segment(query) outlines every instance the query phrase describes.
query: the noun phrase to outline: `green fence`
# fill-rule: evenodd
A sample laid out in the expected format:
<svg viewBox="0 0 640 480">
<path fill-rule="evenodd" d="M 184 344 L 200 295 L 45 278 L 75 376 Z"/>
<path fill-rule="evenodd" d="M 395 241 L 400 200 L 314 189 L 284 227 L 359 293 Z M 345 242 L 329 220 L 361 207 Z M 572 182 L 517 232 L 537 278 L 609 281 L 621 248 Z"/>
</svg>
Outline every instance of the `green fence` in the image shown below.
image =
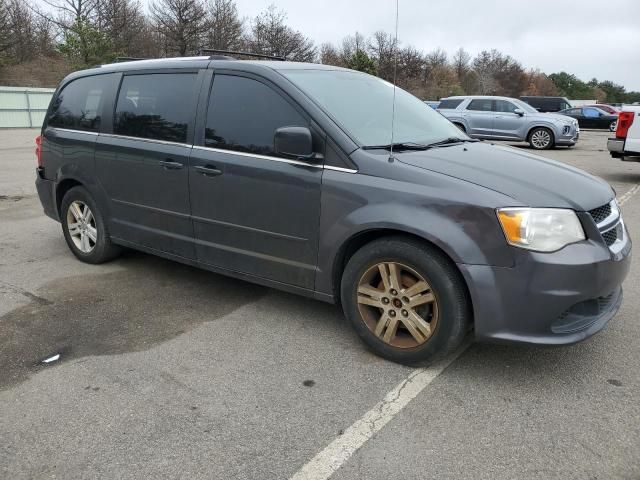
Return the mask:
<svg viewBox="0 0 640 480">
<path fill-rule="evenodd" d="M 53 93 L 55 89 L 41 88 L 11 87 L 4 87 L 0 86 L 0 128 L 32 128 L 41 126 L 47 109 Z"/>
</svg>

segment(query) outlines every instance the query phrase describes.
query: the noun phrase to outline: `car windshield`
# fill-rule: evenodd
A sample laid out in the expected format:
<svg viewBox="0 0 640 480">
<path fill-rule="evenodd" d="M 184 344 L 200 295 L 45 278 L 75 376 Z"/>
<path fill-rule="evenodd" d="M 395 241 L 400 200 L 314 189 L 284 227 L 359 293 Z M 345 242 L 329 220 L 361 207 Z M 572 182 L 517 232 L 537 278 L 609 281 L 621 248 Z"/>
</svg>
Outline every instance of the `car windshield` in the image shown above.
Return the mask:
<svg viewBox="0 0 640 480">
<path fill-rule="evenodd" d="M 394 89 L 392 84 L 373 76 L 358 72 L 342 70 L 282 70 L 283 74 L 310 97 L 328 114 L 355 140 L 363 146 L 374 146 L 387 145 L 392 142 L 391 128 L 393 115 L 395 116 L 394 125 L 393 143 L 429 144 L 447 139 L 457 138 L 467 140 L 467 136 L 440 114 L 419 99 L 404 90 L 397 88 L 395 98 L 395 115 L 393 105 Z"/>
</svg>

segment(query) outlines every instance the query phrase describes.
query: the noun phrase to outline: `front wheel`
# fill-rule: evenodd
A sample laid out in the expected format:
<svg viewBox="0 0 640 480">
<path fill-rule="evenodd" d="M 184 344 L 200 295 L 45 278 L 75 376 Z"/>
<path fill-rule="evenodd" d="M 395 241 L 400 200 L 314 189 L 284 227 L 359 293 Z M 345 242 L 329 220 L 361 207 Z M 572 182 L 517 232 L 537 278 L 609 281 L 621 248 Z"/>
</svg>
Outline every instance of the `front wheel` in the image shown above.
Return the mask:
<svg viewBox="0 0 640 480">
<path fill-rule="evenodd" d="M 376 354 L 395 362 L 412 366 L 425 365 L 458 347 L 463 339 L 471 320 L 470 302 L 463 280 L 452 262 L 438 250 L 418 241 L 401 237 L 390 237 L 369 243 L 353 255 L 346 267 L 341 282 L 341 298 L 345 314 L 360 337 Z"/>
<path fill-rule="evenodd" d="M 549 149 L 553 147 L 555 142 L 553 134 L 548 128 L 539 127 L 532 130 L 529 135 L 529 141 L 530 145 L 533 149 L 540 150 L 544 150 Z"/>
</svg>

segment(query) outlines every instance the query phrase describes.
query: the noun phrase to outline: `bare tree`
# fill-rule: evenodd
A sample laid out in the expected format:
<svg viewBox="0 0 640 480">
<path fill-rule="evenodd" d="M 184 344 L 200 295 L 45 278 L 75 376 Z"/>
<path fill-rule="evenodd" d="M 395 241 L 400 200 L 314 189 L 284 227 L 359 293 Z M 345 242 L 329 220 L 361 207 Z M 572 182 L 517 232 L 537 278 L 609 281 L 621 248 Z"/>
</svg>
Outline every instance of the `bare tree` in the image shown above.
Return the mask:
<svg viewBox="0 0 640 480">
<path fill-rule="evenodd" d="M 200 0 L 156 0 L 150 6 L 151 18 L 163 38 L 164 49 L 166 54 L 176 54 L 183 56 L 195 51 L 200 47 L 206 28 L 205 8 Z"/>
<path fill-rule="evenodd" d="M 13 43 L 11 40 L 11 31 L 8 7 L 6 0 L 0 0 L 0 56 L 7 52 Z"/>
<path fill-rule="evenodd" d="M 40 15 L 42 15 L 54 22 L 62 28 L 67 28 L 73 24 L 78 24 L 81 22 L 88 22 L 93 20 L 96 14 L 99 0 L 41 0 L 50 7 L 55 14 L 49 14 L 38 11 Z"/>
<path fill-rule="evenodd" d="M 376 31 L 368 42 L 368 46 L 369 52 L 376 65 L 378 76 L 388 81 L 392 81 L 394 76 L 395 58 L 395 54 L 398 46 L 395 38 L 392 34 L 382 31 Z"/>
<path fill-rule="evenodd" d="M 205 36 L 206 46 L 211 48 L 232 50 L 241 48 L 244 38 L 244 21 L 239 16 L 237 8 L 234 0 L 209 0 L 207 7 L 207 28 Z"/>
<path fill-rule="evenodd" d="M 345 65 L 339 52 L 337 48 L 333 44 L 329 43 L 323 43 L 320 47 L 320 56 L 319 60 L 321 64 L 331 65 L 344 67 Z"/>
<path fill-rule="evenodd" d="M 99 0 L 96 9 L 96 23 L 97 27 L 109 40 L 115 52 L 120 55 L 135 56 L 141 55 L 139 45 L 145 26 L 145 18 L 140 3 L 136 0 Z"/>
<path fill-rule="evenodd" d="M 313 62 L 316 57 L 316 49 L 312 40 L 301 33 L 286 25 L 286 14 L 272 5 L 252 20 L 249 36 L 248 43 L 253 52 L 274 56 L 282 56 L 294 61 Z"/>
</svg>

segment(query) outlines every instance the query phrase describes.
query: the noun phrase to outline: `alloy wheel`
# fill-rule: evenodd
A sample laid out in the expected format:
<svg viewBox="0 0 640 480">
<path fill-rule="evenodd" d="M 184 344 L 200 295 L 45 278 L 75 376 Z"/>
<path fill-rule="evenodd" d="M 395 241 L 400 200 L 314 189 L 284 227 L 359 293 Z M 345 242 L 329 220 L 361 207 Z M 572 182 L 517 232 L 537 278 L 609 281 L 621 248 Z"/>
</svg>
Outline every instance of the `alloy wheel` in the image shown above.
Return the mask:
<svg viewBox="0 0 640 480">
<path fill-rule="evenodd" d="M 531 138 L 531 142 L 536 148 L 540 149 L 544 149 L 548 147 L 551 142 L 551 136 L 549 132 L 541 129 L 542 130 L 537 130 L 532 134 Z"/>
<path fill-rule="evenodd" d="M 616 130 L 617 126 L 617 121 L 612 121 L 609 126 L 609 130 L 612 132 L 614 132 Z"/>
<path fill-rule="evenodd" d="M 370 330 L 385 343 L 398 348 L 412 348 L 423 345 L 433 336 L 439 320 L 437 299 L 431 287 L 424 277 L 408 266 L 395 262 L 381 262 L 369 268 L 360 278 L 357 289 L 357 299 L 358 309 L 362 319 Z"/>
<path fill-rule="evenodd" d="M 95 219 L 88 205 L 81 201 L 77 200 L 71 203 L 67 211 L 67 227 L 70 237 L 77 249 L 84 253 L 90 253 L 95 247 L 97 241 L 98 235 Z"/>
</svg>

